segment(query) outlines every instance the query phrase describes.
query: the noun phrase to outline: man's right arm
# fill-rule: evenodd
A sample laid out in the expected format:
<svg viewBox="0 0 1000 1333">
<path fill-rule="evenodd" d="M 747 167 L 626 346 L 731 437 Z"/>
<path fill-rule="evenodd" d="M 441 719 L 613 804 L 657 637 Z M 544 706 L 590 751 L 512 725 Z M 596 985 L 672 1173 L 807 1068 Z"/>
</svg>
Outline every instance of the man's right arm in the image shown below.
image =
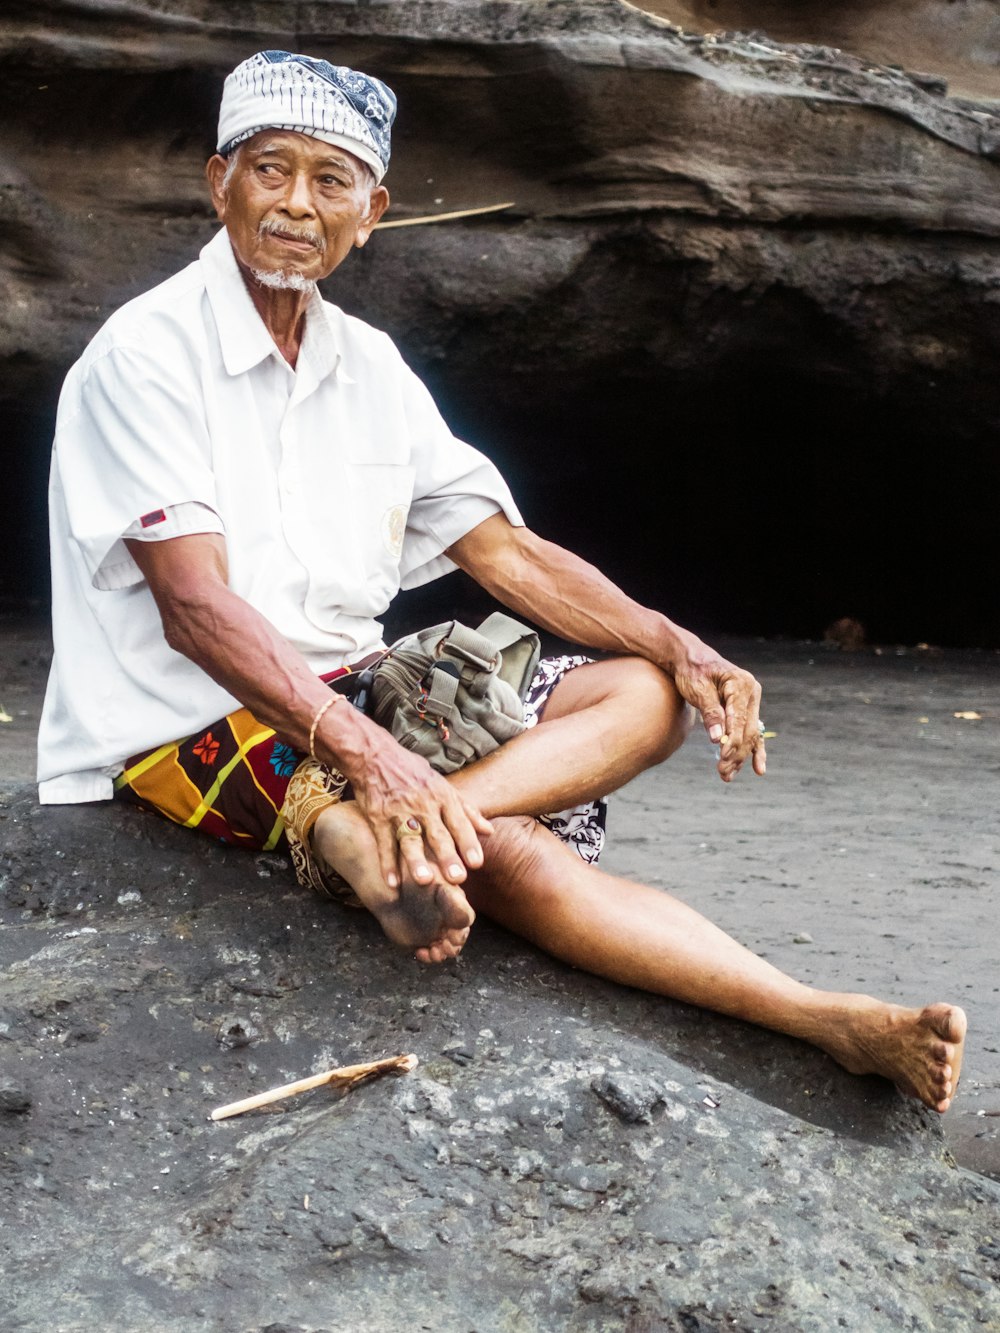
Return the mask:
<svg viewBox="0 0 1000 1333">
<path fill-rule="evenodd" d="M 219 534 L 203 533 L 152 543 L 128 539 L 126 545 L 147 582 L 158 607 L 168 645 L 191 660 L 298 751 L 308 751 L 312 723 L 332 694 L 294 647 L 264 617 L 229 588 L 225 540 Z M 346 774 L 376 838 L 383 875 L 391 886 L 398 884 L 399 858 L 405 856 L 407 873 L 420 883 L 432 878 L 424 858 L 426 850 L 454 883 L 465 878 L 465 869 L 483 864 L 479 835 L 490 832 L 490 824 L 420 757 L 401 748 L 391 736 L 346 702 L 327 708 L 315 734 L 315 756 Z M 395 840 L 395 828 L 414 815 L 425 829 L 424 839 Z"/>
</svg>

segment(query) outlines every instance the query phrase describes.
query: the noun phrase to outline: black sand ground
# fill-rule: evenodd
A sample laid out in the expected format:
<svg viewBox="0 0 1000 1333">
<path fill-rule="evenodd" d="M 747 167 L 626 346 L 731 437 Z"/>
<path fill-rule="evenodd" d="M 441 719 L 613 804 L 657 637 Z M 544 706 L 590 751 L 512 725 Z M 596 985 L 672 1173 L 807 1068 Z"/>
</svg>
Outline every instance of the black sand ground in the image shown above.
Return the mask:
<svg viewBox="0 0 1000 1333">
<path fill-rule="evenodd" d="M 390 951 L 372 918 L 302 894 L 282 858 L 230 851 L 138 811 L 107 806 L 42 809 L 25 781 L 46 653 L 38 629 L 11 626 L 5 637 L 0 805 L 0 1260 L 3 1333 L 190 1333 L 334 1333 L 612 1331 L 623 1333 L 825 1333 L 834 1328 L 890 1333 L 1000 1327 L 1000 1184 L 996 1132 L 1000 1109 L 995 1012 L 995 931 L 987 900 L 995 882 L 996 726 L 1000 705 L 995 657 L 905 652 L 838 654 L 806 645 L 731 645 L 765 679 L 772 748 L 770 777 L 723 788 L 704 738 L 614 799 L 612 867 L 676 890 L 778 964 L 811 981 L 907 999 L 956 998 L 969 1009 L 973 1032 L 957 1107 L 942 1121 L 876 1078 L 854 1079 L 810 1046 L 582 975 L 482 921 L 458 962 L 430 970 Z M 420 1056 L 415 1072 L 337 1097 L 326 1090 L 213 1125 L 210 1108 L 318 1070 L 407 1050 Z"/>
</svg>

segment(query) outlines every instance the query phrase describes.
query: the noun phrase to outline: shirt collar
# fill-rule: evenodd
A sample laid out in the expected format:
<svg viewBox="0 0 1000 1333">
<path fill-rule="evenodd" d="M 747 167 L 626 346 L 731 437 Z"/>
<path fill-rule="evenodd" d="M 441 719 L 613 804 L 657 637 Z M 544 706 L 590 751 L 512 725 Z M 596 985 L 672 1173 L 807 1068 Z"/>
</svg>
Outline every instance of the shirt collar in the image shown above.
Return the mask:
<svg viewBox="0 0 1000 1333">
<path fill-rule="evenodd" d="M 207 293 L 217 327 L 224 363 L 228 373 L 235 376 L 246 372 L 272 354 L 280 355 L 248 292 L 224 226 L 200 252 Z M 305 356 L 317 381 L 335 373 L 339 381 L 354 382 L 344 370 L 322 298 L 315 292 L 307 309 L 306 326 L 300 357 Z"/>
</svg>

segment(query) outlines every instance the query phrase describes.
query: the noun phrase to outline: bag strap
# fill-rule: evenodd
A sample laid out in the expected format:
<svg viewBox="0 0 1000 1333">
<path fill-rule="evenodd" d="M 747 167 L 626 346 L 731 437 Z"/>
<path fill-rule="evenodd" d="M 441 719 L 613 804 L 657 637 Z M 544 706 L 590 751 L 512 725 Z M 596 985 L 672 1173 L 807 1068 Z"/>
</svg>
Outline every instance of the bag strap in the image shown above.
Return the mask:
<svg viewBox="0 0 1000 1333">
<path fill-rule="evenodd" d="M 497 649 L 505 646 L 483 633 L 483 626 L 477 632 L 458 622 L 454 621 L 441 644 L 441 652 L 450 651 L 480 671 L 491 673 L 497 668 Z"/>
<path fill-rule="evenodd" d="M 429 687 L 426 692 L 425 712 L 436 719 L 447 719 L 451 717 L 455 704 L 460 679 L 456 670 L 448 663 L 439 662 L 434 664 L 429 673 Z"/>
<path fill-rule="evenodd" d="M 511 685 L 523 701 L 536 670 L 540 655 L 540 643 L 538 633 L 505 613 L 497 611 L 489 616 L 479 625 L 477 633 L 490 639 L 501 651 L 503 659 L 497 675 Z"/>
</svg>

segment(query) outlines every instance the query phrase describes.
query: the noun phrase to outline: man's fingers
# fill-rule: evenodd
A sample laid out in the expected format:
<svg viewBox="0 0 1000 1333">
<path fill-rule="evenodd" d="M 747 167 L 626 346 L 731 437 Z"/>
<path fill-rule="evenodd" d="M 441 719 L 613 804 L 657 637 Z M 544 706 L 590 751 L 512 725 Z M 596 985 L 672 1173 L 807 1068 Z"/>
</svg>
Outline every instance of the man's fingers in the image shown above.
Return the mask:
<svg viewBox="0 0 1000 1333">
<path fill-rule="evenodd" d="M 477 808 L 460 797 L 463 810 L 479 835 L 488 836 L 494 832 L 493 824 Z"/>
<path fill-rule="evenodd" d="M 722 690 L 725 703 L 726 733 L 729 741 L 728 748 L 746 753 L 749 748 L 748 724 L 751 700 L 743 680 L 730 678 L 724 682 Z"/>
<path fill-rule="evenodd" d="M 380 872 L 387 885 L 391 888 L 397 888 L 400 882 L 398 867 L 398 847 L 392 827 L 384 820 L 375 821 L 369 816 L 369 823 L 377 844 Z"/>
<path fill-rule="evenodd" d="M 760 742 L 759 715 L 761 688 L 752 675 L 718 658 L 712 663 L 700 663 L 696 669 L 681 672 L 674 677 L 675 683 L 683 698 L 699 711 L 710 740 L 720 747 L 717 770 L 721 778 L 728 783 L 734 778 L 748 757 L 753 755 L 755 771 L 760 772 L 764 761 L 756 756 Z"/>
<path fill-rule="evenodd" d="M 463 860 L 470 869 L 479 869 L 483 865 L 484 857 L 480 839 L 493 833 L 493 826 L 481 813 L 477 807 L 461 798 L 457 798 L 456 804 L 446 816 L 451 834 Z"/>
<path fill-rule="evenodd" d="M 403 874 L 418 884 L 429 884 L 434 876 L 428 862 L 425 847 L 425 834 L 413 832 L 398 839 L 399 866 Z"/>
<path fill-rule="evenodd" d="M 720 743 L 725 733 L 726 715 L 724 710 L 716 697 L 703 705 L 697 705 L 702 716 L 703 723 L 711 741 L 716 744 Z"/>
<path fill-rule="evenodd" d="M 758 723 L 745 744 L 741 745 L 732 744 L 721 752 L 718 764 L 718 772 L 724 781 L 729 782 L 738 774 L 748 756 L 752 758 L 752 768 L 757 776 L 764 776 L 766 772 L 766 749 Z"/>
<path fill-rule="evenodd" d="M 436 820 L 426 822 L 424 829 L 424 842 L 431 855 L 447 879 L 454 883 L 462 883 L 466 877 L 466 864 L 462 853 L 456 849 L 464 844 L 460 833 L 454 836 L 442 821 Z M 464 839 L 467 854 L 471 853 L 473 844 L 481 862 L 478 840 L 471 834 Z M 466 819 L 465 824 L 471 830 Z M 406 839 L 406 844 L 412 840 Z"/>
</svg>

